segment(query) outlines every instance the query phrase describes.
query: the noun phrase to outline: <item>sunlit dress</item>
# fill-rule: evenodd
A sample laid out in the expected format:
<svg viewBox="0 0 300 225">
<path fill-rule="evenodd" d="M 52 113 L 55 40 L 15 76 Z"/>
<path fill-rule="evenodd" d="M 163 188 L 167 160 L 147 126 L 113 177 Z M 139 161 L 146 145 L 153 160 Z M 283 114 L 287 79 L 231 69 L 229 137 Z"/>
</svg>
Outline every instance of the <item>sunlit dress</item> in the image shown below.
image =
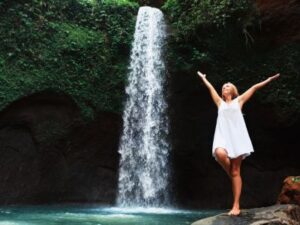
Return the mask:
<svg viewBox="0 0 300 225">
<path fill-rule="evenodd" d="M 248 156 L 254 151 L 247 129 L 242 112 L 241 111 L 240 106 L 238 101 L 238 97 L 228 103 L 222 100 L 220 105 L 218 109 L 218 116 L 214 136 L 212 153 L 215 158 L 215 150 L 219 147 L 225 149 L 227 153 L 229 158 L 233 159 L 243 155 L 243 159 Z"/>
</svg>

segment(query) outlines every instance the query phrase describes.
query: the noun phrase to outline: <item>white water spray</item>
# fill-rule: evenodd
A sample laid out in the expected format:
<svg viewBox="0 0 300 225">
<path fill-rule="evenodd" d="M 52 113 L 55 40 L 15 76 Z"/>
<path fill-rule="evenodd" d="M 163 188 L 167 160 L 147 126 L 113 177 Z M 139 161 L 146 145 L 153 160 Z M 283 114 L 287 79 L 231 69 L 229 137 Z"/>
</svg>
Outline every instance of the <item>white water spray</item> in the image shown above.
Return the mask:
<svg viewBox="0 0 300 225">
<path fill-rule="evenodd" d="M 166 113 L 167 104 L 166 106 L 164 86 L 165 84 L 165 66 L 162 55 L 166 36 L 165 25 L 163 15 L 159 9 L 148 7 L 141 7 L 139 10 L 135 30 L 133 46 L 131 54 L 130 71 L 128 79 L 128 84 L 126 88 L 127 100 L 123 116 L 123 132 L 120 143 L 119 152 L 121 155 L 120 163 L 119 180 L 118 205 L 126 207 L 131 206 L 153 207 L 162 206 L 168 203 L 168 182 L 169 178 L 168 165 L 169 145 L 167 141 L 168 131 L 168 119 Z"/>
</svg>

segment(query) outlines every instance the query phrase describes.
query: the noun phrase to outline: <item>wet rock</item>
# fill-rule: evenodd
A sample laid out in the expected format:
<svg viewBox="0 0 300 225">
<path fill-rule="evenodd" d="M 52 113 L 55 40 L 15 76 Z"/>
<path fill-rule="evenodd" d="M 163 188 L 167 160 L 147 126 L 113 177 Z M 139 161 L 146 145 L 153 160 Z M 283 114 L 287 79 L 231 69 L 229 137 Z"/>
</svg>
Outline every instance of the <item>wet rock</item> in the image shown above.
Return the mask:
<svg viewBox="0 0 300 225">
<path fill-rule="evenodd" d="M 256 208 L 252 209 L 242 210 L 240 215 L 235 217 L 236 216 L 229 216 L 225 213 L 221 214 L 194 222 L 192 225 L 300 225 L 300 207 L 295 205 L 276 205 L 268 207 L 260 208 Z"/>
<path fill-rule="evenodd" d="M 300 205 L 300 176 L 288 176 L 284 181 L 284 183 L 280 194 L 278 198 L 278 203 L 283 204 L 295 204 Z"/>
<path fill-rule="evenodd" d="M 80 115 L 80 110 L 71 97 L 63 93 L 56 93 L 47 91 L 28 96 L 15 101 L 0 113 L 0 204 L 30 203 L 85 202 L 97 202 L 105 204 L 110 204 L 114 203 L 117 191 L 118 169 L 118 162 L 119 156 L 117 152 L 121 126 L 121 115 L 105 112 L 97 112 L 94 120 L 88 123 L 84 123 Z"/>
</svg>

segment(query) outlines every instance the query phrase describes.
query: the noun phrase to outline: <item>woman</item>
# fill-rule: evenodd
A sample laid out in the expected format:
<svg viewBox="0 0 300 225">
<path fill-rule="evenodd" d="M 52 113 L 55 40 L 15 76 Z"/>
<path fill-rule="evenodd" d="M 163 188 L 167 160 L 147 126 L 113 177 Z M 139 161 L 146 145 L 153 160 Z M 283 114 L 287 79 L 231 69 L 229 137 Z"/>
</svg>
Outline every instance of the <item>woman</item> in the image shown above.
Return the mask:
<svg viewBox="0 0 300 225">
<path fill-rule="evenodd" d="M 216 160 L 223 168 L 231 179 L 233 195 L 234 199 L 232 208 L 228 215 L 233 215 L 235 216 L 240 214 L 240 207 L 239 203 L 242 185 L 242 182 L 240 174 L 240 169 L 242 161 L 246 156 L 250 155 L 253 150 L 252 144 L 247 130 L 241 110 L 243 106 L 257 90 L 263 87 L 274 79 L 278 78 L 280 74 L 272 76 L 261 82 L 254 85 L 241 95 L 239 95 L 236 87 L 231 83 L 225 83 L 222 88 L 222 96 L 220 97 L 210 82 L 206 79 L 206 75 L 198 71 L 198 74 L 208 89 L 214 102 L 218 108 L 218 117 L 214 137 L 212 153 Z"/>
</svg>

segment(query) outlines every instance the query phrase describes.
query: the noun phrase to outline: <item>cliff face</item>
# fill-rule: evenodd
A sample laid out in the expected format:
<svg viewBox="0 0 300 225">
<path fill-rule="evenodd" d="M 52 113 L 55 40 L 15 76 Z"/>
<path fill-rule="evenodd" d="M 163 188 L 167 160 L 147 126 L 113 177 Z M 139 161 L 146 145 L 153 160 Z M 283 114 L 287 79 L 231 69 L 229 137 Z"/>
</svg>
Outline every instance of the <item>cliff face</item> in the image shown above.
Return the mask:
<svg viewBox="0 0 300 225">
<path fill-rule="evenodd" d="M 213 138 L 217 114 L 217 109 L 210 97 L 206 88 L 200 82 L 196 76 L 186 76 L 183 74 L 174 74 L 172 78 L 171 87 L 172 93 L 170 101 L 171 111 L 171 121 L 172 149 L 174 186 L 176 197 L 179 205 L 183 206 L 211 208 L 218 207 L 230 207 L 232 198 L 230 181 L 225 173 L 211 155 Z M 242 202 L 241 200 L 242 207 L 253 207 L 270 205 L 275 203 L 278 195 L 282 186 L 282 182 L 286 176 L 300 173 L 300 166 L 296 159 L 300 157 L 297 145 L 298 140 L 297 131 L 299 125 L 299 121 L 292 126 L 280 124 L 272 106 L 260 103 L 259 96 L 254 96 L 245 106 L 243 111 L 249 133 L 253 143 L 255 152 L 243 161 L 242 167 L 243 187 Z"/>
<path fill-rule="evenodd" d="M 117 152 L 122 123 L 120 115 L 107 112 L 98 112 L 93 120 L 87 123 L 83 122 L 80 110 L 69 95 L 46 91 L 38 93 L 13 102 L 0 113 L 0 204 L 11 203 L 89 202 L 114 203 L 116 198 L 119 156 Z M 225 173 L 211 156 L 211 148 L 217 114 L 217 110 L 211 100 L 207 90 L 201 83 L 192 69 L 176 71 L 172 68 L 177 66 L 169 63 L 169 105 L 172 153 L 172 191 L 174 204 L 183 207 L 228 208 L 231 203 L 230 183 Z M 285 115 L 278 114 L 278 110 L 282 108 L 282 102 L 276 100 L 291 94 L 296 104 L 299 99 L 299 89 L 297 89 L 297 76 L 291 77 L 288 73 L 280 78 L 287 88 L 282 91 L 276 91 L 276 83 L 270 85 L 263 91 L 254 96 L 244 109 L 245 119 L 256 151 L 243 162 L 242 173 L 244 182 L 241 206 L 246 207 L 263 206 L 275 203 L 285 177 L 289 175 L 299 175 L 300 171 L 299 157 L 298 130 L 300 123 L 295 104 L 290 102 L 285 103 Z M 299 40 L 299 1 L 277 1 L 256 1 L 261 14 L 261 30 L 257 32 L 254 46 L 258 51 L 244 47 L 234 53 L 225 37 L 231 31 L 223 32 L 225 42 L 212 44 L 222 46 L 219 51 L 229 52 L 224 58 L 222 54 L 215 61 L 200 62 L 200 67 L 206 69 L 218 67 L 225 72 L 234 68 L 227 66 L 231 63 L 253 60 L 258 63 L 260 68 L 265 68 L 265 62 L 260 58 L 265 52 L 265 46 L 260 50 L 260 43 L 269 43 L 269 50 L 279 48 Z M 252 68 L 247 69 L 245 65 L 245 70 L 235 70 L 237 80 L 241 79 L 242 90 L 252 84 L 252 77 L 244 78 L 243 72 L 254 74 Z M 290 61 L 276 60 L 273 67 L 268 67 L 268 72 L 289 66 Z M 188 47 L 192 50 L 198 42 L 206 48 L 210 48 L 209 43 L 194 40 Z M 183 50 L 180 57 L 186 53 L 191 61 L 197 56 L 195 51 L 191 54 Z M 281 58 L 292 58 L 289 51 L 285 51 Z M 232 77 L 220 74 L 223 81 Z M 292 71 L 298 76 L 299 70 L 295 67 Z M 261 80 L 261 76 L 255 75 L 255 81 Z M 220 89 L 220 83 L 216 83 L 216 88 Z M 218 34 L 211 33 L 213 39 Z M 293 93 L 289 93 L 293 86 Z"/>
<path fill-rule="evenodd" d="M 299 17 L 300 11 L 300 2 L 296 0 L 286 0 L 288 1 L 274 0 L 270 1 L 264 0 L 256 0 L 256 4 L 259 11 L 262 22 L 262 26 L 261 29 L 263 37 L 278 43 L 281 44 L 292 41 L 300 41 L 300 31 L 299 33 L 300 27 Z"/>
<path fill-rule="evenodd" d="M 211 155 L 213 138 L 217 114 L 217 109 L 213 103 L 207 89 L 201 82 L 196 74 L 197 70 L 207 73 L 207 77 L 216 87 L 217 91 L 221 91 L 222 82 L 232 81 L 238 86 L 241 93 L 255 83 L 276 72 L 282 72 L 281 78 L 256 93 L 243 109 L 244 116 L 255 151 L 252 155 L 244 160 L 242 165 L 243 191 L 241 201 L 242 207 L 253 207 L 270 205 L 275 203 L 285 177 L 289 175 L 296 175 L 300 173 L 300 165 L 295 159 L 300 157 L 297 131 L 300 123 L 297 103 L 288 98 L 289 94 L 293 99 L 299 99 L 299 58 L 295 58 L 295 62 L 288 62 L 284 59 L 289 59 L 300 52 L 289 49 L 284 53 L 279 50 L 293 45 L 296 49 L 300 34 L 299 24 L 300 18 L 299 1 L 256 1 L 260 16 L 259 20 L 261 26 L 259 30 L 248 28 L 254 40 L 251 46 L 245 47 L 245 43 L 241 42 L 230 43 L 226 38 L 230 35 L 230 39 L 240 35 L 225 29 L 216 34 L 206 27 L 198 27 L 197 33 L 188 37 L 192 40 L 183 44 L 179 42 L 175 43 L 182 46 L 176 54 L 183 58 L 187 51 L 190 63 L 197 56 L 196 52 L 207 52 L 208 57 L 203 59 L 200 57 L 197 64 L 188 65 L 181 65 L 180 70 L 171 63 L 170 70 L 170 96 L 169 100 L 171 123 L 174 192 L 180 206 L 222 208 L 231 206 L 232 196 L 230 182 L 225 173 Z M 215 38 L 218 34 L 222 42 L 216 49 L 212 40 L 220 40 Z M 286 107 L 280 99 L 282 98 L 287 102 Z M 211 31 L 209 38 L 204 35 Z M 289 70 L 288 65 L 292 65 L 293 69 Z"/>
<path fill-rule="evenodd" d="M 167 1 L 165 0 L 138 0 L 140 6 L 145 6 L 145 5 L 154 7 L 159 8 Z"/>
<path fill-rule="evenodd" d="M 0 174 L 0 203 L 39 203 L 62 202 L 98 202 L 111 204 L 115 202 L 117 191 L 118 163 L 119 156 L 117 152 L 122 123 L 119 115 L 100 111 L 91 123 L 83 123 L 80 117 L 79 109 L 67 95 L 48 92 L 43 92 L 21 99 L 11 105 L 2 112 L 0 116 L 1 123 L 0 128 L 1 145 Z M 182 207 L 203 207 L 220 208 L 229 207 L 231 200 L 230 183 L 226 175 L 211 156 L 211 143 L 215 124 L 216 108 L 211 102 L 207 91 L 194 80 L 185 80 L 177 74 L 175 83 L 171 84 L 172 92 L 170 104 L 172 143 L 172 167 L 173 187 L 172 191 L 174 203 Z M 254 98 L 253 104 L 245 111 L 247 124 L 255 147 L 255 153 L 244 161 L 242 172 L 244 179 L 244 190 L 242 200 L 242 207 L 268 205 L 274 203 L 280 190 L 283 178 L 291 174 L 299 174 L 300 168 L 296 159 L 300 156 L 297 150 L 297 127 L 276 127 L 272 119 L 272 110 L 256 103 Z"/>
<path fill-rule="evenodd" d="M 93 122 L 84 124 L 80 117 L 79 109 L 68 95 L 49 92 L 43 92 L 18 100 L 1 112 L 0 119 L 0 149 L 1 153 L 0 166 L 1 181 L 0 188 L 0 204 L 7 203 L 39 203 L 62 202 L 98 202 L 113 203 L 116 195 L 118 162 L 117 148 L 121 123 L 120 117 L 112 113 L 99 112 Z"/>
</svg>

